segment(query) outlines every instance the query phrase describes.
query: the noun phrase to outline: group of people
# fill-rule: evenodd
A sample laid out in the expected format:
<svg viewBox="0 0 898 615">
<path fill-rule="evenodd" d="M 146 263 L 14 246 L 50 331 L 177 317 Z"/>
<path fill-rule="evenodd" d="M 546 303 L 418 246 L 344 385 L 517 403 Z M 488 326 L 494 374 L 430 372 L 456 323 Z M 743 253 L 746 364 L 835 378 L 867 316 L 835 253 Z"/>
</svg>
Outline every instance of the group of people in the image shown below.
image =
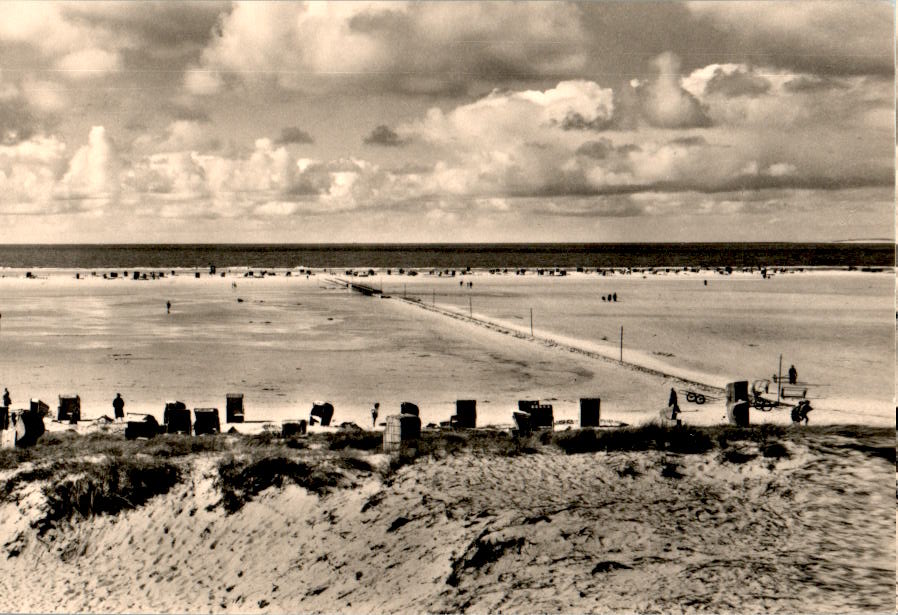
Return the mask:
<svg viewBox="0 0 898 615">
<path fill-rule="evenodd" d="M 607 295 L 602 295 L 602 301 L 615 302 L 617 302 L 617 292 Z"/>
</svg>

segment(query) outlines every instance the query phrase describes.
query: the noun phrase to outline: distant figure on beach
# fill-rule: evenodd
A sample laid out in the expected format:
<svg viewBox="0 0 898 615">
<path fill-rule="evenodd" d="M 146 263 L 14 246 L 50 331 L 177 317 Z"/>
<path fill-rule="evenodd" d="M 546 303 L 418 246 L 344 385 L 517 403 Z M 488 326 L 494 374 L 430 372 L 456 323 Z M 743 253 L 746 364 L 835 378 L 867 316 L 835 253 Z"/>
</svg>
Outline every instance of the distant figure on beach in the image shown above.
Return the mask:
<svg viewBox="0 0 898 615">
<path fill-rule="evenodd" d="M 468 283 L 468 288 L 472 288 L 473 287 L 473 283 L 474 282 L 470 281 Z"/>
<path fill-rule="evenodd" d="M 117 393 L 115 398 L 112 403 L 114 410 L 114 416 L 117 421 L 124 419 L 124 407 L 125 403 L 120 393 Z"/>
<path fill-rule="evenodd" d="M 791 365 L 788 371 L 788 378 L 789 384 L 793 385 L 797 383 L 797 371 L 794 365 Z"/>
<path fill-rule="evenodd" d="M 7 407 L 7 408 L 11 406 L 11 398 L 9 392 L 7 388 L 4 388 L 3 401 L 3 406 Z"/>
<path fill-rule="evenodd" d="M 791 416 L 793 423 L 801 423 L 802 421 L 807 425 L 809 421 L 808 413 L 813 410 L 808 400 L 802 400 L 792 409 Z"/>
<path fill-rule="evenodd" d="M 617 300 L 617 294 L 615 293 L 613 293 L 612 298 L 613 296 L 613 301 L 616 302 Z"/>
<path fill-rule="evenodd" d="M 171 302 L 167 300 L 166 305 L 167 314 L 170 314 L 171 304 Z"/>
<path fill-rule="evenodd" d="M 672 408 L 671 415 L 671 419 L 675 418 L 677 413 L 679 413 L 678 398 L 675 390 L 671 387 L 669 399 L 668 406 Z"/>
<path fill-rule="evenodd" d="M 372 421 L 372 427 L 376 427 L 376 423 L 379 413 L 379 403 L 376 402 L 373 407 L 371 411 Z"/>
</svg>

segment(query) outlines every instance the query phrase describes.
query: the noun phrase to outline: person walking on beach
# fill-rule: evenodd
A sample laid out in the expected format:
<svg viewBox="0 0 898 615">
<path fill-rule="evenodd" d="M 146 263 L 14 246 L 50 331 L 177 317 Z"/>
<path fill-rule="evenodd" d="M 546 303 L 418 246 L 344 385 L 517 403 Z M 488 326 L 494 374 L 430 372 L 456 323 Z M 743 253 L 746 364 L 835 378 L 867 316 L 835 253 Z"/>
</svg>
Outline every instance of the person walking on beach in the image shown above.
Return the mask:
<svg viewBox="0 0 898 615">
<path fill-rule="evenodd" d="M 376 427 L 376 423 L 379 413 L 379 403 L 376 402 L 373 407 L 371 411 L 372 421 L 372 427 Z"/>
<path fill-rule="evenodd" d="M 115 398 L 112 403 L 114 410 L 114 416 L 116 421 L 120 421 L 124 419 L 124 407 L 125 403 L 120 393 L 117 393 Z"/>
<path fill-rule="evenodd" d="M 171 302 L 167 300 L 166 305 L 167 314 L 170 314 L 171 304 Z"/>
<path fill-rule="evenodd" d="M 9 392 L 7 388 L 4 388 L 3 401 L 3 406 L 7 407 L 8 409 L 11 405 L 11 398 Z"/>
<path fill-rule="evenodd" d="M 791 365 L 788 371 L 788 378 L 789 384 L 794 385 L 797 383 L 797 371 L 794 365 Z"/>
</svg>

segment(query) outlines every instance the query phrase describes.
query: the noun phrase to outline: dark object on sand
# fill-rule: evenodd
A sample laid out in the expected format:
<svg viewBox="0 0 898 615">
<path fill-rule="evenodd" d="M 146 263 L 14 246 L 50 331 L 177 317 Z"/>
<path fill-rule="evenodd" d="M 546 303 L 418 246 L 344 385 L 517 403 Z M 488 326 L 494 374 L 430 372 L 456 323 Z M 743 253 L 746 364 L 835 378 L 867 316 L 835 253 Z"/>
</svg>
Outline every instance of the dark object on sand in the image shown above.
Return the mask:
<svg viewBox="0 0 898 615">
<path fill-rule="evenodd" d="M 749 402 L 748 381 L 739 381 L 726 384 L 726 404 L 728 424 L 735 425 L 741 427 L 748 427 L 750 422 L 749 414 L 751 403 Z"/>
<path fill-rule="evenodd" d="M 191 431 L 191 419 L 190 412 L 184 403 L 179 401 L 166 403 L 164 413 L 164 421 L 166 433 L 182 433 L 190 435 Z"/>
<path fill-rule="evenodd" d="M 726 400 L 728 404 L 732 402 L 741 401 L 749 401 L 749 385 L 748 381 L 738 381 L 734 382 L 731 382 L 726 385 Z"/>
<path fill-rule="evenodd" d="M 419 408 L 416 404 L 409 402 L 402 402 L 400 406 L 400 410 L 401 414 L 407 414 L 416 416 L 420 416 Z"/>
<path fill-rule="evenodd" d="M 71 424 L 76 424 L 80 419 L 80 396 L 76 395 L 72 396 L 64 396 L 60 395 L 57 413 L 57 420 L 61 422 L 67 421 Z"/>
<path fill-rule="evenodd" d="M 813 410 L 809 401 L 807 400 L 801 400 L 791 411 L 791 418 L 794 423 L 801 423 L 802 421 L 807 425 L 809 421 L 808 413 Z"/>
<path fill-rule="evenodd" d="M 600 398 L 580 398 L 580 423 L 581 427 L 598 427 L 600 424 L 600 406 L 601 402 Z"/>
<path fill-rule="evenodd" d="M 476 428 L 476 400 L 456 400 L 456 414 L 450 418 L 450 425 L 458 428 L 471 429 Z"/>
<path fill-rule="evenodd" d="M 244 407 L 243 402 L 244 398 L 243 394 L 230 393 L 226 395 L 226 423 L 244 423 Z"/>
<path fill-rule="evenodd" d="M 42 418 L 45 417 L 49 414 L 49 406 L 40 400 L 38 399 L 30 399 L 30 407 L 29 409 L 33 412 L 39 413 Z"/>
<path fill-rule="evenodd" d="M 530 421 L 533 429 L 554 428 L 554 423 L 553 406 L 548 404 L 540 404 L 538 400 L 519 400 L 518 404 L 520 412 L 526 412 L 530 414 Z"/>
<path fill-rule="evenodd" d="M 421 430 L 421 421 L 419 417 L 415 415 L 405 414 L 386 416 L 386 425 L 383 438 L 383 448 L 385 452 L 399 450 L 406 447 L 415 442 L 419 439 Z"/>
<path fill-rule="evenodd" d="M 529 412 L 513 411 L 513 417 L 516 427 L 517 436 L 528 436 L 532 431 L 531 416 Z"/>
<path fill-rule="evenodd" d="M 334 412 L 334 408 L 332 404 L 328 402 L 314 402 L 313 407 L 310 413 L 309 425 L 313 425 L 317 422 L 324 426 L 329 426 Z"/>
<path fill-rule="evenodd" d="M 221 432 L 219 413 L 218 408 L 194 408 L 194 414 L 195 418 L 194 423 L 194 433 L 196 436 L 207 434 L 213 435 Z"/>
<path fill-rule="evenodd" d="M 307 422 L 302 420 L 282 423 L 282 437 L 287 438 L 299 435 L 305 435 L 307 431 Z"/>
<path fill-rule="evenodd" d="M 15 445 L 20 448 L 33 446 L 45 431 L 43 420 L 47 413 L 34 408 L 13 413 L 12 420 L 15 427 Z"/>
<path fill-rule="evenodd" d="M 152 438 L 160 433 L 160 428 L 156 419 L 151 415 L 146 415 L 142 421 L 128 421 L 126 424 L 125 435 L 126 439 L 132 440 L 138 438 Z"/>
</svg>

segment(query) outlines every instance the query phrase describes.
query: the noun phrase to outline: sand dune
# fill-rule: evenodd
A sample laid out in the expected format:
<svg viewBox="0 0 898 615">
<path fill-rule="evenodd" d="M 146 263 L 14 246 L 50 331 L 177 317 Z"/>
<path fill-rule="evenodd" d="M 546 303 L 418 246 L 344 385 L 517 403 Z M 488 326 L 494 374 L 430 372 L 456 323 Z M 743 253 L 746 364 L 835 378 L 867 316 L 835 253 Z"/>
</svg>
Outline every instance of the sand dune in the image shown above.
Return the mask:
<svg viewBox="0 0 898 615">
<path fill-rule="evenodd" d="M 895 551 L 894 500 L 888 481 L 895 467 L 864 446 L 892 444 L 886 432 L 858 439 L 850 434 L 795 433 L 784 441 L 788 457 L 764 457 L 750 441 L 737 444 L 726 458 L 720 450 L 694 456 L 655 451 L 566 455 L 550 447 L 533 454 L 509 457 L 472 451 L 421 459 L 391 474 L 362 470 L 348 472 L 342 484 L 321 497 L 294 485 L 268 489 L 231 516 L 221 509 L 214 453 L 188 457 L 189 476 L 182 485 L 138 508 L 115 515 L 72 520 L 39 539 L 27 522 L 42 513 L 37 483 L 20 487 L 19 497 L 0 506 L 5 536 L 19 536 L 6 546 L 0 569 L 0 610 L 28 612 L 500 612 L 884 612 L 894 608 Z M 368 453 L 363 457 L 376 468 L 387 463 L 387 457 Z"/>
</svg>

